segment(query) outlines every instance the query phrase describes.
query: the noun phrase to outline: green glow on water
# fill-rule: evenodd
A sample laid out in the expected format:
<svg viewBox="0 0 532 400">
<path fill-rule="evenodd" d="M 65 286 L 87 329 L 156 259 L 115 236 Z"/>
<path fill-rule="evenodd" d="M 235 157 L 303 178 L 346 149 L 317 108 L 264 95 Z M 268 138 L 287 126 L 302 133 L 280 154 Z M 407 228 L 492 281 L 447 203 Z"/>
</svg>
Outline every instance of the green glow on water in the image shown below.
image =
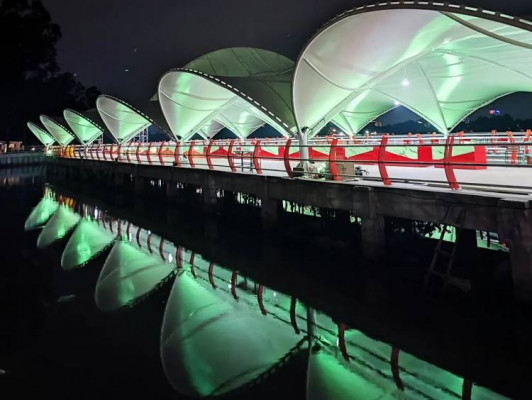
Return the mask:
<svg viewBox="0 0 532 400">
<path fill-rule="evenodd" d="M 165 372 L 172 385 L 182 394 L 195 397 L 227 393 L 253 381 L 287 354 L 290 350 L 301 338 L 279 320 L 264 317 L 256 306 L 251 307 L 247 302 L 234 300 L 230 293 L 220 290 L 213 290 L 208 281 L 193 278 L 188 271 L 181 273 L 176 279 L 166 307 L 161 336 L 161 353 Z"/>
<path fill-rule="evenodd" d="M 80 216 L 67 207 L 62 205 L 58 209 L 56 213 L 52 216 L 39 236 L 37 243 L 37 247 L 41 249 L 46 247 L 65 236 L 80 220 Z"/>
<path fill-rule="evenodd" d="M 61 265 L 63 269 L 71 269 L 85 264 L 102 251 L 115 240 L 115 236 L 111 233 L 94 222 L 87 219 L 83 219 L 76 228 L 68 242 L 63 253 L 61 261 Z"/>
<path fill-rule="evenodd" d="M 344 360 L 339 348 L 337 334 L 337 327 L 330 317 L 317 311 L 315 330 L 318 346 L 313 352 L 309 361 L 307 387 L 308 399 L 320 399 L 331 398 L 344 400 L 367 399 L 393 399 L 397 398 L 414 399 L 433 399 L 442 400 L 459 399 L 462 392 L 463 378 L 432 364 L 426 362 L 404 351 L 400 351 L 399 360 L 400 376 L 405 388 L 403 394 L 398 390 L 395 384 L 391 370 L 390 361 L 392 346 L 368 336 L 358 330 L 352 329 L 345 332 L 346 347 L 350 358 L 349 363 Z M 480 386 L 474 386 L 472 396 L 473 400 L 493 400 L 506 398 Z"/>
<path fill-rule="evenodd" d="M 44 196 L 40 201 L 25 221 L 24 230 L 30 230 L 40 226 L 48 221 L 53 214 L 58 210 L 59 204 L 49 196 Z"/>
<path fill-rule="evenodd" d="M 175 265 L 163 261 L 158 255 L 146 253 L 126 241 L 119 241 L 114 246 L 106 260 L 99 277 L 95 292 L 95 300 L 98 307 L 103 310 L 112 311 L 131 304 L 136 300 L 152 291 L 160 283 L 175 271 Z"/>
</svg>

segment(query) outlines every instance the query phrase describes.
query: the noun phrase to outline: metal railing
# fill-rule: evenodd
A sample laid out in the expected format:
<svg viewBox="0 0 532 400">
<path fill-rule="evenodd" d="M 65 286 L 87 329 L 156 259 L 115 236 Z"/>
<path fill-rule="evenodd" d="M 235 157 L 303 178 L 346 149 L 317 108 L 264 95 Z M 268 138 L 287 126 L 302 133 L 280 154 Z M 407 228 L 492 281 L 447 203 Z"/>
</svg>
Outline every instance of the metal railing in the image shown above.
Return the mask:
<svg viewBox="0 0 532 400">
<path fill-rule="evenodd" d="M 295 139 L 250 139 L 194 140 L 186 142 L 160 142 L 113 144 L 77 145 L 51 148 L 55 156 L 98 161 L 195 168 L 267 175 L 341 181 L 364 180 L 370 182 L 379 182 L 387 186 L 404 183 L 446 186 L 455 191 L 463 187 L 532 193 L 532 130 L 517 134 L 510 132 L 503 133 L 471 134 L 460 133 L 445 137 L 437 134 L 399 136 L 389 135 L 354 137 L 333 136 L 314 138 L 304 144 Z"/>
</svg>

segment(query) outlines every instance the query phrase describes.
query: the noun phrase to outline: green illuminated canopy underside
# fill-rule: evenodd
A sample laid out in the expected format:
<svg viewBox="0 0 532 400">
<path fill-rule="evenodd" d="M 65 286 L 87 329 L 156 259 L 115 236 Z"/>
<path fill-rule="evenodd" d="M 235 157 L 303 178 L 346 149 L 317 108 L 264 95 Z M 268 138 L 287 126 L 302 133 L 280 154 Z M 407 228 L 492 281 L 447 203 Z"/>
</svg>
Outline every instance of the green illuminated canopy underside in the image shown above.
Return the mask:
<svg viewBox="0 0 532 400">
<path fill-rule="evenodd" d="M 44 146 L 48 146 L 54 143 L 54 138 L 46 131 L 37 125 L 31 122 L 27 122 L 27 126 L 29 129 L 37 138 Z"/>
<path fill-rule="evenodd" d="M 74 212 L 69 208 L 65 206 L 59 206 L 56 213 L 50 219 L 38 237 L 37 246 L 40 249 L 47 247 L 54 242 L 63 238 L 73 229 L 80 220 L 80 216 Z"/>
<path fill-rule="evenodd" d="M 95 300 L 99 309 L 106 311 L 112 311 L 131 304 L 154 289 L 175 271 L 175 265 L 163 261 L 159 256 L 146 253 L 128 242 L 119 240 L 113 247 L 104 264 L 97 283 L 95 293 Z"/>
<path fill-rule="evenodd" d="M 95 140 L 103 134 L 103 129 L 99 127 L 92 121 L 86 117 L 79 113 L 73 110 L 65 109 L 63 113 L 65 119 L 75 135 L 82 144 L 89 144 Z"/>
<path fill-rule="evenodd" d="M 61 124 L 57 118 L 51 118 L 45 115 L 40 115 L 40 121 L 48 131 L 61 146 L 66 146 L 75 138 L 74 134 L 69 131 L 65 126 Z"/>
<path fill-rule="evenodd" d="M 83 219 L 78 225 L 69 240 L 62 255 L 61 264 L 62 268 L 68 270 L 85 264 L 104 250 L 115 240 L 116 236 L 99 225 L 94 221 Z"/>
<path fill-rule="evenodd" d="M 250 48 L 229 48 L 215 51 L 205 55 L 189 63 L 183 68 L 167 72 L 161 79 L 159 85 L 158 96 L 163 112 L 173 134 L 187 140 L 195 134 L 210 135 L 206 127 L 213 123 L 227 128 L 241 138 L 245 138 L 257 129 L 267 123 L 287 137 L 295 130 L 295 121 L 293 117 L 291 102 L 291 82 L 294 62 L 285 57 L 266 50 Z"/>
<path fill-rule="evenodd" d="M 422 9 L 414 4 L 406 5 L 399 3 L 395 8 L 386 3 L 358 9 L 345 13 L 320 31 L 309 43 L 302 53 L 296 67 L 293 89 L 294 112 L 300 128 L 308 127 L 312 135 L 331 120 L 348 133 L 355 134 L 375 118 L 401 104 L 424 118 L 442 132 L 447 133 L 472 112 L 500 97 L 518 91 L 532 91 L 532 31 L 515 26 L 511 20 L 489 18 L 487 12 L 463 12 L 444 4 L 427 6 Z"/>
</svg>

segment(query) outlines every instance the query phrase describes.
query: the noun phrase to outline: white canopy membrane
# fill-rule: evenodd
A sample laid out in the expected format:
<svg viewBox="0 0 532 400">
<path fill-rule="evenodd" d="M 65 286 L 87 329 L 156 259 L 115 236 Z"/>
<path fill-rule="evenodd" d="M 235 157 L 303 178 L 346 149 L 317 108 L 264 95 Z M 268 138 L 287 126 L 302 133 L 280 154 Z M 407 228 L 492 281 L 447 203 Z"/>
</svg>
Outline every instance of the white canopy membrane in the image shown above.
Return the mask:
<svg viewBox="0 0 532 400">
<path fill-rule="evenodd" d="M 294 63 L 284 56 L 265 50 L 249 48 L 228 48 L 209 53 L 187 64 L 184 68 L 172 70 L 166 73 L 159 82 L 158 97 L 163 113 L 174 136 L 187 140 L 196 133 L 202 133 L 204 126 L 214 120 L 229 129 L 239 137 L 244 138 L 266 123 L 273 127 L 286 137 L 295 132 L 295 123 L 291 107 L 291 81 Z"/>
<path fill-rule="evenodd" d="M 141 249 L 137 246 L 124 240 L 116 242 L 106 260 L 99 277 L 95 292 L 95 300 L 98 308 L 104 311 L 113 311 L 133 304 L 140 298 L 148 294 L 176 272 L 175 265 L 162 260 L 157 253 L 151 254 L 146 250 Z"/>
<path fill-rule="evenodd" d="M 35 136 L 44 146 L 48 146 L 54 143 L 54 138 L 44 129 L 38 125 L 34 123 L 28 121 L 27 126 L 29 129 Z"/>
<path fill-rule="evenodd" d="M 327 122 L 332 121 L 348 133 L 355 134 L 375 118 L 401 104 L 425 119 L 443 133 L 447 133 L 472 112 L 500 97 L 518 91 L 532 91 L 532 25 L 484 11 L 427 2 L 425 6 L 397 2 L 357 8 L 340 16 L 332 21 L 313 37 L 301 54 L 294 73 L 293 98 L 295 115 L 299 128 L 308 127 L 310 136 L 316 134 Z"/>
<path fill-rule="evenodd" d="M 67 146 L 75 137 L 73 133 L 68 129 L 62 119 L 58 117 L 54 118 L 49 117 L 45 115 L 41 115 L 40 120 L 43 125 L 56 141 L 62 146 Z"/>
<path fill-rule="evenodd" d="M 138 135 L 141 132 L 154 124 L 165 133 L 171 136 L 170 131 L 162 114 L 157 100 L 151 100 L 147 102 L 140 107 L 136 107 L 120 99 L 107 95 L 100 95 L 96 102 L 97 109 L 102 119 L 115 140 L 119 143 L 124 143 Z"/>
<path fill-rule="evenodd" d="M 161 335 L 161 352 L 163 367 L 168 379 L 177 391 L 185 396 L 196 397 L 213 396 L 231 392 L 253 381 L 276 364 L 293 349 L 298 345 L 304 336 L 295 334 L 289 326 L 275 318 L 262 315 L 257 307 L 244 301 L 237 301 L 227 292 L 220 289 L 214 290 L 208 280 L 196 278 L 188 271 L 182 271 L 176 279 L 166 306 Z"/>
<path fill-rule="evenodd" d="M 87 145 L 91 143 L 102 135 L 105 129 L 92 119 L 82 113 L 69 109 L 65 109 L 63 113 L 65 119 L 70 127 L 77 138 L 83 145 Z"/>
<path fill-rule="evenodd" d="M 219 132 L 223 129 L 225 128 L 225 126 L 215 120 L 211 120 L 201 128 L 197 133 L 203 137 L 206 138 L 212 138 Z"/>
<path fill-rule="evenodd" d="M 50 219 L 38 237 L 37 244 L 38 249 L 42 249 L 63 238 L 75 227 L 80 220 L 80 216 L 65 205 L 60 205 L 54 215 Z"/>
<path fill-rule="evenodd" d="M 82 266 L 102 252 L 117 238 L 116 234 L 107 229 L 103 226 L 95 221 L 91 220 L 87 218 L 83 218 L 76 228 L 69 240 L 63 252 L 61 260 L 61 265 L 63 269 L 67 270 Z"/>
<path fill-rule="evenodd" d="M 39 227 L 46 223 L 57 210 L 59 205 L 51 196 L 45 195 L 33 209 L 28 217 L 25 222 L 24 228 L 26 231 L 34 229 Z"/>
<path fill-rule="evenodd" d="M 131 139 L 150 126 L 151 122 L 144 116 L 133 110 L 133 108 L 125 103 L 115 98 L 106 95 L 102 95 L 97 98 L 96 106 L 101 117 L 115 140 L 119 143 L 125 142 Z"/>
</svg>

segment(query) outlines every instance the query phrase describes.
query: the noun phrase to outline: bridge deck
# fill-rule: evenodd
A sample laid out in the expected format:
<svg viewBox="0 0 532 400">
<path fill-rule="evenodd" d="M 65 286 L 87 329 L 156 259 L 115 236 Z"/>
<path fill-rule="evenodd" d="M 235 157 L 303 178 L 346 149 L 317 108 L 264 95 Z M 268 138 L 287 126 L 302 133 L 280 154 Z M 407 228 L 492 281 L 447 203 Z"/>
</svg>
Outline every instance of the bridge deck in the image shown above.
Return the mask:
<svg viewBox="0 0 532 400">
<path fill-rule="evenodd" d="M 123 182 L 123 177 L 130 176 L 143 187 L 143 179 L 164 180 L 171 189 L 177 182 L 202 187 L 205 205 L 216 204 L 216 190 L 253 194 L 261 199 L 263 215 L 275 219 L 276 212 L 273 203 L 286 200 L 310 206 L 349 211 L 362 218 L 364 246 L 382 249 L 384 237 L 384 217 L 393 217 L 457 225 L 461 214 L 465 211 L 465 218 L 462 224 L 463 228 L 497 233 L 510 247 L 515 289 L 518 297 L 532 301 L 532 196 L 528 193 L 516 193 L 490 188 L 473 189 L 467 187 L 459 191 L 452 191 L 443 184 L 435 185 L 394 182 L 393 186 L 385 186 L 379 181 L 365 180 L 344 182 L 303 178 L 290 179 L 285 177 L 244 172 L 232 172 L 200 168 L 178 167 L 59 158 L 51 158 L 51 165 L 59 167 L 57 171 L 69 179 L 89 178 L 89 172 L 97 178 L 103 174 L 115 176 L 115 182 Z M 485 175 L 489 170 L 467 171 L 463 174 Z M 425 173 L 441 173 L 427 168 L 417 168 Z M 499 180 L 503 179 L 501 170 Z"/>
</svg>

